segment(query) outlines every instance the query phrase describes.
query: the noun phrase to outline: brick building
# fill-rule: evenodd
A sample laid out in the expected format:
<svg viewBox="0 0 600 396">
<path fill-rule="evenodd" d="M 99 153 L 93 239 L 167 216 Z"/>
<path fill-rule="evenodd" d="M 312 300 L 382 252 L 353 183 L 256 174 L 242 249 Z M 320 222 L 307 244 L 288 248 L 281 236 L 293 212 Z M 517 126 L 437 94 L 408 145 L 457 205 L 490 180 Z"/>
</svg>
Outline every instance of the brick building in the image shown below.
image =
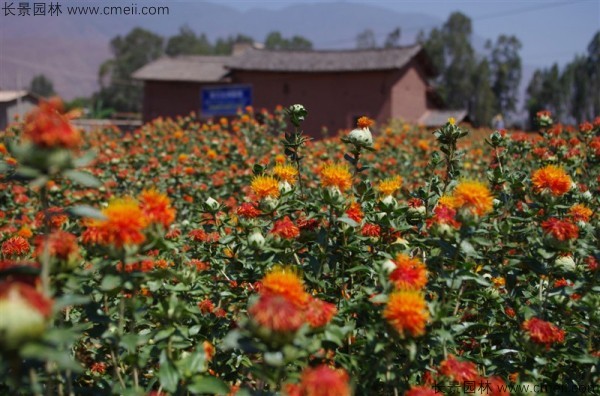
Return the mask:
<svg viewBox="0 0 600 396">
<path fill-rule="evenodd" d="M 204 116 L 218 116 L 219 112 L 205 103 L 212 100 L 211 92 L 226 102 L 227 88 L 232 87 L 230 94 L 257 108 L 273 109 L 277 105 L 303 104 L 310 113 L 302 127 L 309 135 L 318 136 L 323 126 L 332 131 L 351 128 L 358 116 L 367 115 L 381 124 L 396 118 L 429 126 L 440 125 L 450 116 L 462 121 L 467 112 L 442 110 L 442 103 L 428 84 L 428 79 L 435 75 L 427 56 L 420 45 L 401 48 L 335 51 L 270 51 L 251 47 L 243 50 L 237 49 L 232 56 L 199 56 L 163 57 L 134 72 L 133 78 L 144 81 L 143 119 L 147 121 L 160 116 L 184 115 L 194 111 Z"/>
</svg>

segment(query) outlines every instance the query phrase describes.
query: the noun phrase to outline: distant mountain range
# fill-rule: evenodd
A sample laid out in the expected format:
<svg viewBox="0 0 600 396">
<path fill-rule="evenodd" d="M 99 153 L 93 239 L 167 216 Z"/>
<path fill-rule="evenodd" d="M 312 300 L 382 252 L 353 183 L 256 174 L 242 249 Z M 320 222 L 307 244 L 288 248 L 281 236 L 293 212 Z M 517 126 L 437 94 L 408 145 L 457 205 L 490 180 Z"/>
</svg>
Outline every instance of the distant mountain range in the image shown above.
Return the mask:
<svg viewBox="0 0 600 396">
<path fill-rule="evenodd" d="M 63 4 L 63 14 L 58 16 L 0 16 L 0 89 L 26 88 L 34 75 L 43 73 L 51 79 L 57 92 L 67 100 L 79 96 L 88 96 L 98 88 L 97 73 L 101 63 L 111 57 L 109 42 L 114 36 L 127 34 L 133 27 L 140 26 L 166 37 L 176 35 L 182 25 L 187 24 L 198 33 L 205 33 L 211 40 L 241 33 L 262 41 L 270 31 L 280 31 L 284 36 L 301 35 L 312 41 L 316 49 L 331 49 L 354 48 L 357 34 L 369 28 L 375 32 L 378 43 L 382 43 L 388 33 L 398 27 L 402 29 L 401 44 L 413 44 L 420 29 L 427 30 L 440 25 L 443 21 L 425 14 L 413 13 L 402 13 L 372 5 L 340 2 L 294 5 L 278 10 L 255 9 L 242 11 L 214 3 L 196 1 L 160 3 L 169 6 L 169 16 L 105 16 L 65 15 Z M 476 36 L 473 43 L 476 48 L 482 48 L 484 39 Z M 96 1 L 85 4 L 103 4 Z"/>
</svg>

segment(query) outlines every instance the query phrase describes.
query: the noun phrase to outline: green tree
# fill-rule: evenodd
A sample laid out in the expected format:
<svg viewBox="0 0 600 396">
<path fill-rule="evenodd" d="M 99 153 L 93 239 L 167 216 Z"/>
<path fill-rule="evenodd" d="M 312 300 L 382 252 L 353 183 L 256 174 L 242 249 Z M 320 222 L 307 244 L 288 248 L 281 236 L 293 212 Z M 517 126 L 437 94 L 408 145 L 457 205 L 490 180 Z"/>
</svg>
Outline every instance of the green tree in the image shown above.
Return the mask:
<svg viewBox="0 0 600 396">
<path fill-rule="evenodd" d="M 472 75 L 475 64 L 475 53 L 471 44 L 472 27 L 471 20 L 465 15 L 458 12 L 451 14 L 448 20 L 442 27 L 442 35 L 444 42 L 444 67 L 442 76 L 443 80 L 443 89 L 442 94 L 448 107 L 453 108 L 467 108 L 470 101 L 473 90 L 472 81 Z"/>
<path fill-rule="evenodd" d="M 514 36 L 500 35 L 493 46 L 489 41 L 487 47 L 491 49 L 490 60 L 491 80 L 492 90 L 496 97 L 498 111 L 505 116 L 515 111 L 517 103 L 522 72 L 521 59 L 519 53 L 522 46 L 519 40 Z"/>
<path fill-rule="evenodd" d="M 271 50 L 313 50 L 313 45 L 311 41 L 301 36 L 296 35 L 289 39 L 283 37 L 280 32 L 270 32 L 267 36 L 265 40 L 265 48 Z"/>
<path fill-rule="evenodd" d="M 384 45 L 384 48 L 395 48 L 400 46 L 401 33 L 401 29 L 402 28 L 398 27 L 391 32 L 390 32 L 386 38 Z"/>
<path fill-rule="evenodd" d="M 166 46 L 165 53 L 170 56 L 185 55 L 206 55 L 212 53 L 213 49 L 205 34 L 198 35 L 187 25 L 185 25 L 180 28 L 179 34 L 171 37 L 169 39 Z"/>
<path fill-rule="evenodd" d="M 43 74 L 35 76 L 30 82 L 29 91 L 41 97 L 47 98 L 55 95 L 56 94 L 51 80 Z"/>
<path fill-rule="evenodd" d="M 375 35 L 372 29 L 367 29 L 357 35 L 356 40 L 356 49 L 369 49 L 376 48 L 377 44 L 376 43 Z"/>
<path fill-rule="evenodd" d="M 254 40 L 252 37 L 241 34 L 236 35 L 238 36 L 230 36 L 226 38 L 218 38 L 212 50 L 212 54 L 217 55 L 229 55 L 232 53 L 234 44 L 238 44 L 243 43 L 253 44 Z"/>
<path fill-rule="evenodd" d="M 497 113 L 497 102 L 496 97 L 490 85 L 491 73 L 490 65 L 488 60 L 484 58 L 477 66 L 472 76 L 473 96 L 469 108 L 469 113 L 474 125 L 477 126 L 489 126 L 492 119 Z"/>
<path fill-rule="evenodd" d="M 559 68 L 556 63 L 550 68 L 535 71 L 527 87 L 527 100 L 526 105 L 529 116 L 529 126 L 533 127 L 536 113 L 541 110 L 547 110 L 551 111 L 556 119 L 561 119 L 564 115 L 564 102 Z"/>
<path fill-rule="evenodd" d="M 111 40 L 111 50 L 113 54 L 113 58 L 106 61 L 101 65 L 99 72 L 99 78 L 101 89 L 95 96 L 95 102 L 101 101 L 107 107 L 122 112 L 139 112 L 141 108 L 142 96 L 142 85 L 131 79 L 131 74 L 135 71 L 151 61 L 155 60 L 163 54 L 163 37 L 141 28 L 135 28 L 125 36 L 118 36 Z"/>
</svg>

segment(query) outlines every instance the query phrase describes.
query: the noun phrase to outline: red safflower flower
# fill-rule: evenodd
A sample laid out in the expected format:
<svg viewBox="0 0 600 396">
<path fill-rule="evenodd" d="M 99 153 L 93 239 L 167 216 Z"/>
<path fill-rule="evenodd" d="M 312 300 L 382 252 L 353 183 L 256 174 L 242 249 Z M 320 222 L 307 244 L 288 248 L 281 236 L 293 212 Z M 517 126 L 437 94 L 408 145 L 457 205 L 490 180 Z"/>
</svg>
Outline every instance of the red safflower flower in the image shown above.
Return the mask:
<svg viewBox="0 0 600 396">
<path fill-rule="evenodd" d="M 556 239 L 560 241 L 565 241 L 570 240 L 577 239 L 579 235 L 579 230 L 577 226 L 568 220 L 563 220 L 555 218 L 550 218 L 542 223 L 541 225 L 544 232 L 551 235 Z"/>
<path fill-rule="evenodd" d="M 258 217 L 261 213 L 261 212 L 258 208 L 255 203 L 247 202 L 243 202 L 237 209 L 237 214 L 245 218 L 254 218 Z"/>
<path fill-rule="evenodd" d="M 287 216 L 282 219 L 275 222 L 271 231 L 274 234 L 282 238 L 287 239 L 294 239 L 300 235 L 300 231 L 298 227 L 294 225 L 294 223 L 290 220 L 288 216 Z"/>
<path fill-rule="evenodd" d="M 53 98 L 49 100 L 42 100 L 37 108 L 30 112 L 25 119 L 25 125 L 23 133 L 24 137 L 40 147 L 49 148 L 65 148 L 70 149 L 77 148 L 81 143 L 82 139 L 78 130 L 69 123 L 69 114 L 63 114 L 63 108 L 62 101 L 58 98 Z"/>
<path fill-rule="evenodd" d="M 415 386 L 410 388 L 410 390 L 406 391 L 404 395 L 405 396 L 439 396 L 440 392 L 426 386 Z"/>
<path fill-rule="evenodd" d="M 361 205 L 357 202 L 353 202 L 350 206 L 348 210 L 345 212 L 348 217 L 358 223 L 361 223 L 364 217 L 364 214 L 361 209 Z"/>
<path fill-rule="evenodd" d="M 35 254 L 37 257 L 41 257 L 45 248 L 45 243 L 48 243 L 48 251 L 51 257 L 55 257 L 59 259 L 68 261 L 76 259 L 79 255 L 79 248 L 76 235 L 63 231 L 55 231 L 48 237 L 40 236 L 36 237 L 35 242 L 36 247 Z"/>
<path fill-rule="evenodd" d="M 321 365 L 313 368 L 309 367 L 305 368 L 301 376 L 300 387 L 300 396 L 351 396 L 351 388 L 349 384 L 349 377 L 346 371 L 342 369 L 337 369 L 331 368 L 325 365 Z"/>
<path fill-rule="evenodd" d="M 422 289 L 427 284 L 427 273 L 426 266 L 417 258 L 412 258 L 404 254 L 398 254 L 393 262 L 397 267 L 390 273 L 390 279 L 394 284 L 397 289 L 414 290 Z"/>
<path fill-rule="evenodd" d="M 30 245 L 28 241 L 24 238 L 20 236 L 14 236 L 3 242 L 1 248 L 2 254 L 6 257 L 23 256 L 28 254 L 30 250 Z"/>
<path fill-rule="evenodd" d="M 248 311 L 251 316 L 259 325 L 276 332 L 292 333 L 298 330 L 304 323 L 304 316 L 301 310 L 293 303 L 284 296 L 270 293 L 266 293 L 261 295 L 259 299 Z"/>
<path fill-rule="evenodd" d="M 380 237 L 381 233 L 381 227 L 378 225 L 370 223 L 366 223 L 362 228 L 361 233 L 363 236 L 370 237 Z"/>
<path fill-rule="evenodd" d="M 215 307 L 213 302 L 209 299 L 205 299 L 198 303 L 198 307 L 201 313 L 204 314 L 211 313 L 213 312 Z"/>
<path fill-rule="evenodd" d="M 452 379 L 457 382 L 461 383 L 465 381 L 474 381 L 479 377 L 476 365 L 474 363 L 466 361 L 460 361 L 456 359 L 453 355 L 449 355 L 449 357 L 440 364 L 439 370 L 441 374 Z"/>
<path fill-rule="evenodd" d="M 523 322 L 522 327 L 527 333 L 530 340 L 536 343 L 545 345 L 548 350 L 553 343 L 560 343 L 564 341 L 565 331 L 560 329 L 556 326 L 549 322 L 548 322 L 534 317 Z"/>
<path fill-rule="evenodd" d="M 337 309 L 335 305 L 321 300 L 317 298 L 311 297 L 309 302 L 305 313 L 306 317 L 306 321 L 309 323 L 311 327 L 316 328 L 322 327 L 329 323 L 333 317 L 337 313 Z"/>
</svg>

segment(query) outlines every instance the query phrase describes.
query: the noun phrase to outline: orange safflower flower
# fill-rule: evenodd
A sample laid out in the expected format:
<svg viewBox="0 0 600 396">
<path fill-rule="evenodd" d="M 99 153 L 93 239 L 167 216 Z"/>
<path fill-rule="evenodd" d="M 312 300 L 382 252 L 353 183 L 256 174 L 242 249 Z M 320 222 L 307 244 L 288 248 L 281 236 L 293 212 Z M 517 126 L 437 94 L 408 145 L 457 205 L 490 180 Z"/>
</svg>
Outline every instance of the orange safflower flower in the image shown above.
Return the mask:
<svg viewBox="0 0 600 396">
<path fill-rule="evenodd" d="M 140 207 L 147 219 L 149 223 L 161 224 L 166 229 L 170 226 L 175 219 L 176 213 L 175 209 L 171 205 L 170 199 L 166 195 L 162 194 L 155 190 L 144 190 L 140 195 Z"/>
<path fill-rule="evenodd" d="M 564 341 L 565 331 L 560 329 L 556 326 L 549 322 L 533 317 L 523 322 L 522 327 L 527 333 L 531 341 L 540 344 L 545 345 L 548 350 L 553 343 L 560 343 Z"/>
<path fill-rule="evenodd" d="M 5 257 L 22 256 L 27 255 L 30 250 L 30 245 L 28 241 L 24 238 L 20 236 L 14 236 L 3 242 L 1 248 L 2 253 Z"/>
<path fill-rule="evenodd" d="M 127 198 L 113 200 L 107 208 L 103 209 L 102 214 L 107 218 L 104 220 L 92 220 L 87 222 L 87 227 L 82 236 L 84 243 L 103 245 L 105 246 L 110 245 L 120 248 L 126 245 L 134 245 L 139 244 L 145 241 L 145 236 L 142 232 L 148 223 L 147 219 L 135 200 Z"/>
<path fill-rule="evenodd" d="M 429 317 L 429 313 L 427 309 L 427 305 L 422 294 L 416 291 L 401 290 L 392 293 L 389 297 L 389 300 L 383 313 L 384 318 L 396 329 L 401 336 L 405 336 L 407 333 L 413 337 L 422 335 L 425 331 L 425 325 Z"/>
<path fill-rule="evenodd" d="M 471 362 L 467 361 L 460 361 L 455 358 L 454 355 L 449 355 L 447 359 L 441 362 L 439 369 L 440 373 L 445 376 L 454 380 L 461 383 L 465 381 L 473 381 L 479 376 L 477 368 L 475 364 Z"/>
<path fill-rule="evenodd" d="M 396 267 L 390 274 L 390 279 L 394 284 L 397 289 L 404 290 L 420 290 L 427 284 L 427 273 L 426 266 L 417 258 L 412 258 L 405 254 L 398 254 L 393 261 Z"/>
<path fill-rule="evenodd" d="M 493 197 L 488 187 L 481 183 L 476 181 L 465 180 L 459 183 L 456 187 L 452 195 L 452 204 L 455 209 L 465 208 L 469 210 L 473 213 L 481 216 L 493 210 Z"/>
<path fill-rule="evenodd" d="M 276 164 L 272 171 L 274 175 L 282 181 L 288 182 L 289 184 L 294 185 L 296 182 L 298 174 L 298 170 L 294 166 L 290 164 Z"/>
<path fill-rule="evenodd" d="M 259 299 L 248 311 L 251 316 L 258 324 L 275 332 L 296 332 L 304 323 L 304 316 L 300 308 L 290 301 L 283 295 L 267 293 L 261 295 Z"/>
<path fill-rule="evenodd" d="M 531 179 L 534 191 L 538 193 L 542 193 L 548 191 L 554 196 L 561 196 L 568 192 L 572 184 L 572 179 L 562 168 L 552 165 L 547 165 L 546 167 L 536 170 L 533 174 Z"/>
<path fill-rule="evenodd" d="M 305 368 L 301 376 L 301 380 L 298 389 L 298 395 L 303 396 L 351 396 L 351 388 L 349 384 L 349 377 L 346 371 L 342 369 L 331 368 L 325 365 L 321 365 L 314 368 L 309 367 Z"/>
<path fill-rule="evenodd" d="M 570 208 L 569 213 L 572 218 L 574 221 L 578 221 L 589 222 L 590 219 L 593 213 L 593 211 L 589 208 L 582 204 L 576 204 Z"/>
<path fill-rule="evenodd" d="M 270 198 L 278 198 L 280 194 L 278 182 L 275 178 L 271 176 L 267 176 L 263 175 L 254 177 L 251 183 L 251 188 L 253 192 L 257 195 L 259 199 Z"/>
<path fill-rule="evenodd" d="M 23 133 L 24 137 L 40 147 L 49 148 L 64 148 L 71 149 L 76 148 L 80 145 L 82 140 L 80 132 L 69 123 L 69 115 L 63 114 L 63 106 L 62 101 L 58 98 L 53 98 L 49 100 L 42 100 L 37 108 L 30 112 L 25 119 L 25 125 Z"/>
<path fill-rule="evenodd" d="M 338 188 L 342 193 L 348 189 L 352 186 L 352 177 L 350 172 L 348 168 L 345 164 L 338 164 L 332 163 L 324 166 L 321 172 L 321 183 L 323 187 L 333 187 Z"/>
<path fill-rule="evenodd" d="M 309 300 L 310 295 L 305 291 L 303 281 L 295 271 L 289 267 L 276 267 L 265 275 L 261 282 L 261 291 L 273 294 L 281 295 L 298 307 L 305 307 Z"/>
<path fill-rule="evenodd" d="M 367 128 L 371 127 L 374 123 L 374 121 L 368 117 L 366 116 L 361 116 L 357 121 L 357 127 L 360 128 Z"/>
<path fill-rule="evenodd" d="M 396 191 L 402 186 L 402 178 L 399 176 L 394 176 L 396 177 L 386 179 L 382 181 L 378 184 L 377 189 L 383 196 L 387 196 L 391 195 Z"/>
</svg>

